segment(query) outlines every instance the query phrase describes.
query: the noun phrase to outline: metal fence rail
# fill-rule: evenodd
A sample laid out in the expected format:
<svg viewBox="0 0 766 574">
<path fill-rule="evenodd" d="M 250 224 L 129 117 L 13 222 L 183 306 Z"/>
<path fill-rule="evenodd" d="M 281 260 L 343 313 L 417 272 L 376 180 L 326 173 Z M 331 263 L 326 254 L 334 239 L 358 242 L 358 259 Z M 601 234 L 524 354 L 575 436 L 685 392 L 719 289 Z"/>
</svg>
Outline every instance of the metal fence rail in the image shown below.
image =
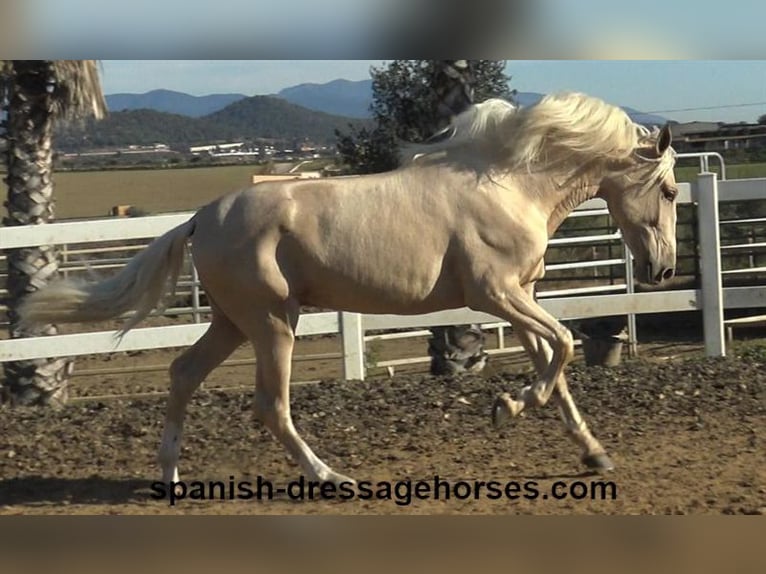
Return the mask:
<svg viewBox="0 0 766 574">
<path fill-rule="evenodd" d="M 675 156 L 680 159 L 687 158 L 699 158 L 699 165 L 700 173 L 706 173 L 710 172 L 709 163 L 710 157 L 718 160 L 720 167 L 720 180 L 727 180 L 726 167 L 723 156 L 719 153 L 715 152 L 687 152 L 685 153 L 679 153 Z"/>
</svg>

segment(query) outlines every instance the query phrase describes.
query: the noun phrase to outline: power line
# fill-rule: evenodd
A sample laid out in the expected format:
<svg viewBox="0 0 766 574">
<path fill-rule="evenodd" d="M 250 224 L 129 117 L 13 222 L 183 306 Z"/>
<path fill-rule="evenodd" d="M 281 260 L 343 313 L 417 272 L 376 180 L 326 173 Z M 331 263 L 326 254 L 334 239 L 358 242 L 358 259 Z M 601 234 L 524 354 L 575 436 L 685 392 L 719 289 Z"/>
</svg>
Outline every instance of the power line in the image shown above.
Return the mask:
<svg viewBox="0 0 766 574">
<path fill-rule="evenodd" d="M 741 108 L 745 107 L 762 106 L 766 105 L 766 101 L 762 102 L 758 102 L 737 104 L 711 106 L 697 107 L 681 108 L 677 109 L 657 110 L 646 112 L 643 113 L 651 114 L 668 113 L 692 111 L 713 110 L 720 109 Z"/>
</svg>

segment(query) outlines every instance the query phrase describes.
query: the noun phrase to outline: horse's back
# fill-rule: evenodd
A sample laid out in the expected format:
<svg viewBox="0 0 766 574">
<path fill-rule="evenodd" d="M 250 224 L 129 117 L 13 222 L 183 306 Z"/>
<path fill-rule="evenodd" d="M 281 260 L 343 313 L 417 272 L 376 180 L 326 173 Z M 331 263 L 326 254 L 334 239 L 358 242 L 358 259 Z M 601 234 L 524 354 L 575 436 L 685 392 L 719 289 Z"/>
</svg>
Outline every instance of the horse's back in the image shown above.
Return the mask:
<svg viewBox="0 0 766 574">
<path fill-rule="evenodd" d="M 399 174 L 375 176 L 305 181 L 265 182 L 218 200 L 200 211 L 194 237 L 193 256 L 204 281 L 238 283 L 244 289 L 264 283 L 269 289 L 296 297 L 306 304 L 337 308 L 368 310 L 378 304 L 390 312 L 407 312 L 411 305 L 417 313 L 428 298 L 452 298 L 459 287 L 455 282 L 450 286 L 445 277 L 451 274 L 447 260 L 455 229 L 455 205 L 441 199 L 439 191 L 421 189 L 419 180 L 408 190 L 403 188 Z"/>
</svg>

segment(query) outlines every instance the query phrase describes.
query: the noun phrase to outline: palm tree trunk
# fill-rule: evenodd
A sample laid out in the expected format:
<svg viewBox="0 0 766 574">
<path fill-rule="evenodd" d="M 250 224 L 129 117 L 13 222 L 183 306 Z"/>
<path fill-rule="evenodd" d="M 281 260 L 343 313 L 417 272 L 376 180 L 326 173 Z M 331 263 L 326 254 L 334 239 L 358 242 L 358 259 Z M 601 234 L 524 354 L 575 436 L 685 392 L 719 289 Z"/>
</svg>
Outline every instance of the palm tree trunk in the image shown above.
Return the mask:
<svg viewBox="0 0 766 574">
<path fill-rule="evenodd" d="M 6 126 L 8 175 L 6 181 L 9 191 L 7 205 L 8 215 L 3 221 L 5 226 L 46 224 L 54 218 L 54 207 L 52 173 L 52 141 L 54 102 L 50 87 L 53 73 L 51 61 L 13 61 L 13 77 L 8 92 L 8 113 Z M 13 404 L 62 406 L 66 401 L 68 392 L 67 382 L 74 363 L 68 358 L 52 358 L 3 363 L 5 377 L 3 393 Z M 9 330 L 12 338 L 44 334 L 49 336 L 58 332 L 53 324 L 31 332 L 20 329 L 15 308 L 22 297 L 44 285 L 58 274 L 59 251 L 54 245 L 7 250 L 8 277 L 7 281 Z"/>
</svg>

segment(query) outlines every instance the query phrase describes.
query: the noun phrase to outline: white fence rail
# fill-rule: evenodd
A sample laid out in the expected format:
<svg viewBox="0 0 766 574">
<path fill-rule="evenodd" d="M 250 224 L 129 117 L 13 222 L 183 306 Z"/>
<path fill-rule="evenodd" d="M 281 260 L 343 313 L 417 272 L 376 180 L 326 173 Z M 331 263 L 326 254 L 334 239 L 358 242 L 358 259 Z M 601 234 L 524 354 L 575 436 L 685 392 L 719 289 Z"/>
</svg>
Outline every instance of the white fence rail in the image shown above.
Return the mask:
<svg viewBox="0 0 766 574">
<path fill-rule="evenodd" d="M 607 316 L 699 310 L 703 312 L 705 347 L 708 355 L 725 355 L 723 308 L 766 307 L 766 286 L 721 289 L 721 274 L 718 202 L 766 200 L 766 179 L 732 180 L 718 182 L 714 174 L 701 174 L 694 184 L 680 184 L 679 203 L 697 203 L 702 277 L 702 288 L 648 293 L 631 293 L 630 258 L 613 260 L 607 264 L 626 264 L 626 286 L 606 286 L 625 289 L 627 293 L 599 294 L 605 287 L 579 289 L 581 297 L 561 297 L 562 290 L 540 293 L 540 302 L 549 312 L 563 320 Z M 494 328 L 505 324 L 496 317 L 466 309 L 456 309 L 431 314 L 411 316 L 383 315 L 362 315 L 354 313 L 318 313 L 302 315 L 298 325 L 298 336 L 339 333 L 343 341 L 344 373 L 347 379 L 363 379 L 365 375 L 365 332 L 376 330 L 411 329 L 470 323 L 491 324 Z M 118 340 L 112 332 L 96 332 L 0 341 L 0 362 L 51 356 L 70 356 L 184 346 L 191 344 L 206 330 L 208 323 L 135 329 Z M 95 220 L 59 223 L 40 226 L 0 228 L 0 246 L 5 249 L 47 244 L 76 244 L 155 237 L 188 219 L 192 213 L 136 218 Z M 592 200 L 580 206 L 574 217 L 604 213 L 604 203 L 600 200 Z M 577 290 L 564 290 L 571 295 Z"/>
</svg>

